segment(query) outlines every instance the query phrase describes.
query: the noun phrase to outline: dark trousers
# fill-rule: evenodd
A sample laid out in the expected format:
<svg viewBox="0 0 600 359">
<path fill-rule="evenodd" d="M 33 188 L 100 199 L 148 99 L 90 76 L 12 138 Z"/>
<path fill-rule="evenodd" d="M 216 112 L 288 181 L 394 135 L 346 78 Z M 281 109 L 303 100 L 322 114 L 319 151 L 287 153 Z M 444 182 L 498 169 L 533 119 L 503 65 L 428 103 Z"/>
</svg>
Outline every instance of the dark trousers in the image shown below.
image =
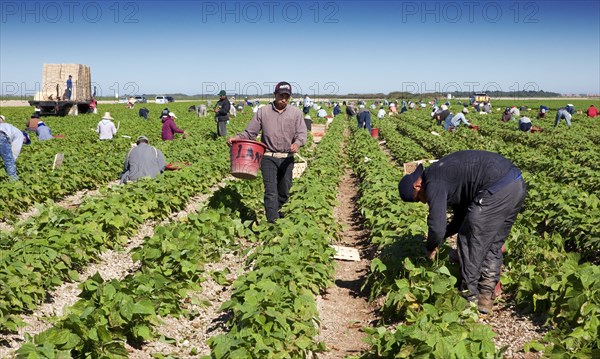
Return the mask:
<svg viewBox="0 0 600 359">
<path fill-rule="evenodd" d="M 292 183 L 292 179 L 294 163 L 294 157 L 280 158 L 276 158 L 268 156 L 264 156 L 261 161 L 261 168 L 265 190 L 264 197 L 264 203 L 267 221 L 272 223 L 280 217 L 279 212 L 281 208 L 287 201 L 289 197 L 289 193 Z"/>
<path fill-rule="evenodd" d="M 492 195 L 488 191 L 484 191 L 474 199 L 469 206 L 467 214 L 458 234 L 458 250 L 461 266 L 461 290 L 468 290 L 467 298 L 472 299 L 479 293 L 493 293 L 496 285 L 499 281 L 502 262 L 502 254 L 501 249 L 509 233 L 526 196 L 526 185 L 520 177 Z"/>
<path fill-rule="evenodd" d="M 227 135 L 227 129 L 226 124 L 227 126 L 227 121 L 218 121 L 217 124 L 217 135 L 219 136 L 226 137 Z"/>
</svg>

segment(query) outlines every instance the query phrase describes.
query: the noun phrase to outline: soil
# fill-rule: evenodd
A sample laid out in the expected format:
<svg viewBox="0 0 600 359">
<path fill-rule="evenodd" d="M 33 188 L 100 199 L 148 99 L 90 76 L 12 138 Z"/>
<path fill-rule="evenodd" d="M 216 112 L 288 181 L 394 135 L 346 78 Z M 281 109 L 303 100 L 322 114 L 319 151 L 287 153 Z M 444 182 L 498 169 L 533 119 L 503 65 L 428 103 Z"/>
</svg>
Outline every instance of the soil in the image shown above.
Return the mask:
<svg viewBox="0 0 600 359">
<path fill-rule="evenodd" d="M 27 324 L 15 334 L 0 334 L 0 358 L 6 358 L 23 344 L 25 340 L 25 333 L 33 336 L 51 327 L 54 317 L 62 316 L 65 308 L 73 305 L 77 300 L 80 292 L 79 285 L 97 272 L 106 280 L 123 278 L 128 274 L 137 270 L 138 264 L 132 262 L 130 251 L 143 244 L 145 237 L 153 235 L 156 227 L 175 221 L 197 211 L 202 204 L 210 197 L 212 193 L 226 184 L 224 180 L 211 188 L 209 193 L 193 197 L 182 211 L 174 213 L 166 219 L 160 222 L 148 221 L 141 225 L 136 235 L 130 238 L 127 244 L 120 250 L 109 250 L 101 254 L 99 261 L 86 267 L 80 275 L 78 282 L 64 283 L 48 295 L 48 300 L 44 303 L 34 312 L 28 315 L 22 315 L 22 320 Z M 79 193 L 64 200 L 61 204 L 67 206 L 80 203 L 86 194 Z M 233 180 L 233 176 L 226 179 Z"/>
<path fill-rule="evenodd" d="M 361 220 L 356 207 L 357 190 L 356 179 L 348 169 L 341 180 L 337 197 L 339 205 L 334 209 L 334 214 L 337 220 L 343 227 L 339 242 L 334 244 L 359 249 L 361 261 L 336 261 L 335 286 L 327 289 L 325 293 L 317 298 L 317 302 L 321 323 L 318 339 L 326 343 L 328 351 L 319 355 L 319 358 L 340 358 L 350 355 L 357 355 L 368 349 L 368 345 L 364 342 L 366 335 L 361 328 L 368 326 L 373 326 L 377 318 L 375 312 L 375 306 L 368 302 L 368 294 L 360 290 L 366 279 L 374 249 L 369 244 L 368 231 L 360 225 Z"/>
<path fill-rule="evenodd" d="M 377 324 L 377 302 L 369 303 L 367 293 L 361 290 L 375 251 L 369 242 L 369 231 L 361 226 L 362 221 L 356 203 L 358 194 L 357 180 L 348 169 L 340 182 L 338 193 L 338 205 L 334 210 L 334 215 L 343 228 L 336 245 L 358 248 L 362 260 L 355 262 L 338 260 L 336 264 L 335 285 L 316 298 L 320 319 L 320 332 L 317 339 L 326 343 L 328 351 L 319 355 L 319 359 L 340 358 L 351 355 L 357 355 L 368 349 L 363 328 Z M 163 323 L 157 330 L 161 334 L 174 340 L 170 343 L 159 341 L 147 343 L 140 348 L 127 347 L 131 358 L 150 358 L 154 354 L 169 354 L 175 357 L 192 358 L 210 354 L 207 342 L 209 338 L 224 331 L 227 317 L 218 310 L 221 304 L 230 298 L 232 286 L 217 284 L 208 274 L 202 291 L 190 295 L 205 302 L 203 306 L 189 304 L 190 318 L 162 318 Z M 532 359 L 542 357 L 536 353 L 523 353 L 523 345 L 531 340 L 542 338 L 546 329 L 532 317 L 520 315 L 508 298 L 506 303 L 497 302 L 491 315 L 480 316 L 480 322 L 490 325 L 496 334 L 495 341 L 497 348 L 506 348 L 504 358 Z M 50 300 L 32 314 L 22 318 L 28 323 L 17 335 L 0 335 L 0 357 L 8 357 L 13 350 L 23 344 L 25 332 L 33 335 L 49 327 L 52 316 L 60 316 L 66 306 L 72 305 L 77 299 L 78 283 L 66 283 L 49 295 Z M 121 278 L 137 268 L 127 253 L 133 248 L 142 244 L 145 236 L 151 236 L 157 223 L 149 223 L 143 225 L 136 236 L 131 238 L 125 249 L 120 252 L 110 251 L 102 254 L 100 262 L 89 266 L 81 276 L 81 281 L 98 271 L 105 278 Z M 220 262 L 207 265 L 207 273 L 229 269 L 228 280 L 232 281 L 245 271 L 243 249 L 224 254 Z M 209 195 L 195 197 L 184 210 L 172 216 L 171 221 L 195 211 Z M 62 206 L 73 207 L 81 203 L 82 198 L 94 193 L 78 193 L 60 202 Z M 241 248 L 249 248 L 249 243 L 243 243 Z M 382 148 L 389 154 L 383 141 Z"/>
</svg>

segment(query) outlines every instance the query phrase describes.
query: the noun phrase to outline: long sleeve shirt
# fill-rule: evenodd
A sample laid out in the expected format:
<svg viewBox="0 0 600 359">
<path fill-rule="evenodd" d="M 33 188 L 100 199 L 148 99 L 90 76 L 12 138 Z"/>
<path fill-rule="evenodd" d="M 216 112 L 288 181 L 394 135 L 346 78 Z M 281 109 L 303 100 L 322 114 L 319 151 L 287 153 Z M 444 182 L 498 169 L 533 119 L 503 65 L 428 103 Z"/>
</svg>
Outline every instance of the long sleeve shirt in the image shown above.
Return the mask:
<svg viewBox="0 0 600 359">
<path fill-rule="evenodd" d="M 3 132 L 8 138 L 11 144 L 11 148 L 14 159 L 16 161 L 21 151 L 24 140 L 24 136 L 21 130 L 10 124 L 2 122 L 0 125 L 0 132 Z"/>
<path fill-rule="evenodd" d="M 496 153 L 483 151 L 467 150 L 453 153 L 442 158 L 424 170 L 423 180 L 427 202 L 429 206 L 427 250 L 432 251 L 446 238 L 457 233 L 466 215 L 470 204 L 481 191 L 488 190 L 513 169 L 520 174 L 512 162 Z M 453 218 L 447 225 L 447 210 L 449 206 L 453 211 Z"/>
<path fill-rule="evenodd" d="M 217 106 L 219 109 L 217 113 L 216 111 L 216 117 L 217 121 L 228 121 L 229 119 L 229 115 L 231 107 L 230 100 L 226 98 L 217 102 Z"/>
<path fill-rule="evenodd" d="M 306 143 L 307 131 L 302 111 L 294 106 L 286 106 L 282 112 L 277 111 L 273 104 L 259 108 L 243 132 L 236 135 L 239 138 L 255 140 L 258 135 L 259 131 L 262 131 L 261 141 L 267 146 L 267 150 L 273 152 L 291 152 L 290 148 L 292 144 L 296 144 L 300 147 Z"/>
<path fill-rule="evenodd" d="M 117 130 L 113 122 L 108 119 L 102 119 L 98 124 L 96 132 L 99 134 L 99 139 L 101 140 L 112 139 L 113 137 L 117 132 Z"/>
<path fill-rule="evenodd" d="M 130 151 L 127 156 L 124 165 L 124 169 L 121 178 L 121 183 L 126 183 L 129 181 L 134 181 L 143 177 L 150 177 L 154 178 L 164 170 L 166 166 L 166 161 L 162 152 L 154 147 L 142 142 Z"/>
<path fill-rule="evenodd" d="M 175 123 L 173 118 L 169 116 L 163 116 L 162 119 L 163 126 L 162 127 L 162 140 L 166 141 L 167 140 L 173 140 L 174 138 L 175 133 L 184 133 L 184 130 L 178 128 Z"/>
</svg>

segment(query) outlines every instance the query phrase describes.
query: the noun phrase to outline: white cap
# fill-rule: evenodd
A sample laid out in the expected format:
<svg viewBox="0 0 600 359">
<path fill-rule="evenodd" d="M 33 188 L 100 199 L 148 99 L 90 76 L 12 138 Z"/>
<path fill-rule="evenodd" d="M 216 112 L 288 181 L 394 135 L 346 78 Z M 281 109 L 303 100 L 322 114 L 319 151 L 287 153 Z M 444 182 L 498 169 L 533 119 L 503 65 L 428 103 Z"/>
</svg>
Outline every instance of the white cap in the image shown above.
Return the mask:
<svg viewBox="0 0 600 359">
<path fill-rule="evenodd" d="M 441 107 L 440 107 L 442 111 L 444 111 L 448 109 L 448 107 L 444 104 L 445 105 L 441 105 Z"/>
<path fill-rule="evenodd" d="M 5 116 L 1 115 L 0 116 L 0 122 L 4 122 L 5 120 Z"/>
<path fill-rule="evenodd" d="M 175 118 L 177 118 L 173 112 L 169 112 L 169 116 Z"/>
<path fill-rule="evenodd" d="M 361 104 L 360 106 L 359 104 L 359 108 L 365 108 L 365 106 Z"/>
</svg>

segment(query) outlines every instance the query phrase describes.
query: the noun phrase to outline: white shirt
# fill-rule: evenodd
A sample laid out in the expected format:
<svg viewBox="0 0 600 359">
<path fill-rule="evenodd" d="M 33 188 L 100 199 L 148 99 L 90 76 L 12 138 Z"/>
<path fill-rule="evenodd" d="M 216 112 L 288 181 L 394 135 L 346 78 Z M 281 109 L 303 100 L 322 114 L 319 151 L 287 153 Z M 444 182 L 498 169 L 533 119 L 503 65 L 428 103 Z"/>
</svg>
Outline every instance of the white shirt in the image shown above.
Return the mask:
<svg viewBox="0 0 600 359">
<path fill-rule="evenodd" d="M 111 120 L 107 119 L 102 119 L 98 124 L 96 132 L 99 133 L 99 139 L 102 140 L 112 139 L 113 137 L 117 132 L 117 130 L 114 124 Z"/>
<path fill-rule="evenodd" d="M 378 113 L 377 114 L 377 118 L 383 118 L 385 117 L 386 111 L 383 109 L 379 109 Z"/>
<path fill-rule="evenodd" d="M 310 107 L 311 105 L 311 99 L 307 96 L 306 96 L 303 101 L 303 106 L 306 107 Z"/>
<path fill-rule="evenodd" d="M 323 118 L 328 115 L 327 114 L 326 110 L 321 108 L 321 109 L 318 110 L 317 115 L 319 117 Z"/>
<path fill-rule="evenodd" d="M 8 138 L 11 143 L 11 148 L 13 156 L 16 161 L 21 151 L 24 139 L 23 133 L 17 128 L 11 124 L 2 122 L 0 125 L 0 131 L 6 134 Z"/>
</svg>

